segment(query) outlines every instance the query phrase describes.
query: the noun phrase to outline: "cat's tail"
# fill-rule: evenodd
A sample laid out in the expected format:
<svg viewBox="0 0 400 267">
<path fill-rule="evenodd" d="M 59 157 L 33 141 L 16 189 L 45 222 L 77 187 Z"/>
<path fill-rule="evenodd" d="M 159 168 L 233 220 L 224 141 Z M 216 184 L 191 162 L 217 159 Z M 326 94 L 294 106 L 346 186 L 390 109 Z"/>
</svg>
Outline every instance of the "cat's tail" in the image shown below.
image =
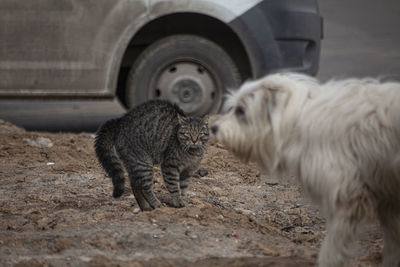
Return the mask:
<svg viewBox="0 0 400 267">
<path fill-rule="evenodd" d="M 124 183 L 125 183 L 123 167 L 122 168 L 121 162 L 116 152 L 114 144 L 115 134 L 117 131 L 119 122 L 118 119 L 113 119 L 104 123 L 99 129 L 96 134 L 94 146 L 97 157 L 101 165 L 112 180 L 114 188 L 113 193 L 113 197 L 117 198 L 121 196 L 124 191 Z"/>
</svg>

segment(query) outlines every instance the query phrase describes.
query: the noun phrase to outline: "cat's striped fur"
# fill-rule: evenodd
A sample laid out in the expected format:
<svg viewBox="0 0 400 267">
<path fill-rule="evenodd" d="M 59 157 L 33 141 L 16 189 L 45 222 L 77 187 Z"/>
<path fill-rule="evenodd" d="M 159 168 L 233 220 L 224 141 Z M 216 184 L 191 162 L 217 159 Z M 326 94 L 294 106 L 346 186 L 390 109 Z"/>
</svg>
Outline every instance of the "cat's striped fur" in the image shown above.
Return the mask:
<svg viewBox="0 0 400 267">
<path fill-rule="evenodd" d="M 183 198 L 189 184 L 190 177 L 197 169 L 204 154 L 209 136 L 207 116 L 203 118 L 195 117 L 187 117 L 179 107 L 166 101 L 153 100 L 135 107 L 120 118 L 109 120 L 100 127 L 96 135 L 95 144 L 95 151 L 100 163 L 112 180 L 114 188 L 113 196 L 117 198 L 121 196 L 124 190 L 124 167 L 128 174 L 133 192 L 137 202 L 142 210 L 151 210 L 162 205 L 152 191 L 153 179 L 153 168 L 154 164 L 160 164 L 164 182 L 172 198 L 172 206 L 181 207 L 185 205 Z"/>
</svg>

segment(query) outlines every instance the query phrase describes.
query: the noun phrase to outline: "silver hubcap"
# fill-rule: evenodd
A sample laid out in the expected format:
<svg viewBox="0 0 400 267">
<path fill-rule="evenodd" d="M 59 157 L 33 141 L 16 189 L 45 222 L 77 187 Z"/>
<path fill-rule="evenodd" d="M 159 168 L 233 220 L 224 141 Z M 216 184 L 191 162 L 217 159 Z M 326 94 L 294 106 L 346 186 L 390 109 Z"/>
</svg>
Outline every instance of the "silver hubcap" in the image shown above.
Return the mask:
<svg viewBox="0 0 400 267">
<path fill-rule="evenodd" d="M 165 68 L 161 70 L 159 74 L 154 76 L 156 77 L 152 84 L 153 90 L 150 94 L 150 98 L 163 99 L 169 100 L 170 102 L 178 104 L 184 111 L 187 115 L 202 115 L 209 113 L 215 112 L 219 109 L 218 105 L 220 96 L 218 92 L 216 83 L 213 74 L 209 72 L 206 68 L 196 62 L 184 61 L 186 62 L 177 62 L 169 65 Z"/>
</svg>

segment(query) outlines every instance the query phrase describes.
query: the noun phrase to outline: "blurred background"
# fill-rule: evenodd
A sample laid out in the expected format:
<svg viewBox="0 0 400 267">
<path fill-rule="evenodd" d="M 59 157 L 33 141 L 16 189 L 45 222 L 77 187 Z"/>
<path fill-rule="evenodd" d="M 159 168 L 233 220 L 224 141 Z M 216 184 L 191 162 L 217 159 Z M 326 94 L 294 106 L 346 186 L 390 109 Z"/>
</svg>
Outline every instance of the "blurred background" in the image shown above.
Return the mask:
<svg viewBox="0 0 400 267">
<path fill-rule="evenodd" d="M 320 11 L 324 19 L 324 37 L 322 44 L 320 67 L 317 77 L 323 80 L 334 78 L 371 76 L 374 77 L 380 76 L 384 78 L 400 80 L 400 1 L 394 0 L 385 0 L 381 1 L 367 0 L 339 0 L 335 1 L 329 0 L 319 0 Z"/>
<path fill-rule="evenodd" d="M 316 77 L 323 81 L 333 78 L 360 77 L 369 76 L 400 80 L 400 0 L 319 0 L 320 11 L 324 19 L 324 37 L 322 44 L 319 72 Z M 111 101 L 46 101 L 0 100 L 0 119 L 6 120 L 30 130 L 73 132 L 94 132 L 101 123 L 110 118 L 118 116 L 125 111 L 117 100 Z"/>
</svg>

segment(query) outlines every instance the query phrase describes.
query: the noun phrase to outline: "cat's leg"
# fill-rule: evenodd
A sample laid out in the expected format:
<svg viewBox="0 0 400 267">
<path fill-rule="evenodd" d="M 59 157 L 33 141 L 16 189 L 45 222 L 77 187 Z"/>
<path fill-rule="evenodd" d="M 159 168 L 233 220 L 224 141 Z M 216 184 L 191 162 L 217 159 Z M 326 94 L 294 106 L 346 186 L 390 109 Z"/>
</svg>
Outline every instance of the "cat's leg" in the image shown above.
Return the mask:
<svg viewBox="0 0 400 267">
<path fill-rule="evenodd" d="M 122 162 L 120 160 L 118 156 L 112 148 L 111 151 L 106 151 L 101 148 L 97 148 L 96 152 L 99 156 L 99 161 L 101 158 L 101 164 L 111 179 L 113 186 L 113 198 L 119 198 L 123 194 L 125 186 L 125 178 L 124 171 L 122 166 Z"/>
<path fill-rule="evenodd" d="M 186 196 L 187 194 L 188 189 L 192 176 L 194 172 L 195 171 L 189 170 L 183 170 L 185 171 L 181 172 L 179 181 L 181 193 L 181 196 Z"/>
<path fill-rule="evenodd" d="M 149 211 L 153 210 L 152 206 L 149 203 L 145 198 L 141 188 L 141 186 L 136 186 L 132 185 L 132 181 L 131 183 L 132 191 L 139 206 L 142 211 Z"/>
<path fill-rule="evenodd" d="M 113 188 L 113 196 L 114 198 L 118 198 L 123 194 L 125 186 L 125 181 L 124 172 L 121 165 L 115 165 L 114 166 L 112 169 L 108 170 L 107 171 L 112 180 Z"/>
<path fill-rule="evenodd" d="M 198 169 L 200 165 L 200 158 L 198 161 L 193 163 L 187 168 L 180 173 L 180 184 L 181 194 L 182 196 L 186 196 L 187 194 L 187 192 L 191 179 Z"/>
<path fill-rule="evenodd" d="M 119 155 L 123 162 L 129 177 L 132 191 L 139 206 L 143 211 L 147 211 L 152 210 L 161 206 L 161 203 L 154 194 L 153 189 L 153 165 L 151 159 L 145 160 L 136 159 L 138 158 L 130 151 L 124 149 L 119 151 Z"/>
<path fill-rule="evenodd" d="M 186 205 L 185 201 L 181 198 L 181 192 L 179 182 L 179 175 L 180 173 L 177 166 L 175 165 L 170 164 L 166 163 L 162 163 L 161 165 L 161 169 L 164 181 L 165 184 L 171 196 L 172 200 L 172 205 L 177 208 L 186 206 Z"/>
<path fill-rule="evenodd" d="M 153 189 L 153 165 L 137 161 L 131 170 L 132 171 L 128 171 L 132 189 L 134 195 L 138 203 L 142 210 L 151 210 L 162 206 L 162 204 L 155 195 Z M 150 205 L 150 208 L 147 206 Z"/>
<path fill-rule="evenodd" d="M 185 197 L 187 194 L 187 193 L 191 178 L 191 175 L 181 174 L 180 177 L 180 184 L 181 196 Z"/>
</svg>

